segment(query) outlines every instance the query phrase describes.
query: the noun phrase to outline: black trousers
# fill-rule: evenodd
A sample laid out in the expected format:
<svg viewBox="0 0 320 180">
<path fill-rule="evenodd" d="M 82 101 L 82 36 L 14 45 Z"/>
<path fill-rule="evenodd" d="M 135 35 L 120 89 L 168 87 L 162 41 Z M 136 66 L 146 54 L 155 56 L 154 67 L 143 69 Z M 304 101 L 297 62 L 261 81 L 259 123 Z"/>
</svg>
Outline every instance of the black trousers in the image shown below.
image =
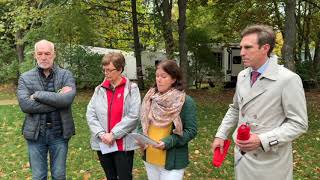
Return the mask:
<svg viewBox="0 0 320 180">
<path fill-rule="evenodd" d="M 101 151 L 97 151 L 98 156 L 102 167 L 108 180 L 132 180 L 132 172 L 134 155 L 134 151 L 118 151 L 111 153 L 106 154 L 102 154 Z"/>
</svg>

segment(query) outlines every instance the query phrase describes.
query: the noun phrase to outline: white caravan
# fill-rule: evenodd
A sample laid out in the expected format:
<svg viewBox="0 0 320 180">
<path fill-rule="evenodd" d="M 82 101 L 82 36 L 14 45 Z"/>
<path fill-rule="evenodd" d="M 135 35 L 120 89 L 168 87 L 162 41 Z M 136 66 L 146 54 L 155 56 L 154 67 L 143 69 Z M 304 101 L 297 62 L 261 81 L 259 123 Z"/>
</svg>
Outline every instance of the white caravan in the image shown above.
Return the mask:
<svg viewBox="0 0 320 180">
<path fill-rule="evenodd" d="M 129 52 L 117 49 L 111 49 L 99 47 L 95 47 L 87 46 L 85 48 L 90 51 L 96 53 L 103 55 L 104 54 L 112 52 L 121 52 L 124 56 L 126 61 L 126 65 L 124 69 L 123 74 L 127 77 L 132 80 L 137 80 L 136 57 L 135 59 L 134 52 L 130 51 Z M 141 52 L 142 66 L 143 74 L 145 74 L 145 69 L 148 67 L 155 67 L 156 64 L 161 60 L 165 58 L 166 58 L 165 52 L 157 52 L 143 51 Z"/>
<path fill-rule="evenodd" d="M 212 44 L 211 47 L 213 54 L 213 60 L 218 61 L 221 67 L 223 74 L 225 75 L 224 80 L 226 83 L 231 82 L 236 82 L 238 73 L 245 68 L 244 67 L 244 66 L 241 59 L 240 52 L 240 48 L 239 44 L 235 43 L 231 44 Z"/>
<path fill-rule="evenodd" d="M 220 45 L 214 44 L 211 47 L 213 54 L 212 60 L 218 61 L 225 76 L 224 80 L 226 83 L 231 82 L 236 82 L 236 79 L 239 72 L 244 69 L 243 63 L 242 63 L 240 55 L 240 49 L 239 44 Z M 87 46 L 86 49 L 88 49 L 92 52 L 100 54 L 105 54 L 111 52 L 121 52 L 125 57 L 126 61 L 126 65 L 123 74 L 127 77 L 132 80 L 137 80 L 136 67 L 136 59 L 134 55 L 134 52 L 130 52 L 124 51 L 117 49 L 112 49 L 97 47 L 93 47 Z M 145 69 L 151 66 L 155 67 L 158 62 L 166 57 L 165 52 L 160 51 L 156 52 L 146 51 L 141 51 L 141 58 L 142 64 L 143 74 L 145 74 Z M 178 65 L 179 63 L 178 59 L 177 61 Z"/>
</svg>

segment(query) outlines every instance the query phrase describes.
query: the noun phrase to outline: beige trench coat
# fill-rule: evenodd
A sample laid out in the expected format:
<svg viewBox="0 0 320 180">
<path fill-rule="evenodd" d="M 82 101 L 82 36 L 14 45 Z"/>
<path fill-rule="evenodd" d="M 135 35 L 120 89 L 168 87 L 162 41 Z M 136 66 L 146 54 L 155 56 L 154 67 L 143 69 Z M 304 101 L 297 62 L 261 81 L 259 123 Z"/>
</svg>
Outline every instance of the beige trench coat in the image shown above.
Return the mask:
<svg viewBox="0 0 320 180">
<path fill-rule="evenodd" d="M 256 133 L 260 139 L 263 147 L 251 152 L 247 152 L 242 158 L 238 148 L 235 146 L 235 173 L 236 179 L 243 180 L 291 180 L 293 172 L 292 141 L 307 130 L 308 126 L 306 103 L 304 91 L 300 77 L 296 74 L 278 64 L 276 58 L 269 58 L 269 63 L 265 71 L 259 78 L 251 88 L 250 77 L 251 67 L 239 72 L 236 90 L 233 100 L 233 104 L 231 104 L 215 136 L 226 139 L 233 128 L 239 126 L 244 123 L 250 123 L 252 133 Z M 236 138 L 236 130 L 232 136 Z"/>
</svg>

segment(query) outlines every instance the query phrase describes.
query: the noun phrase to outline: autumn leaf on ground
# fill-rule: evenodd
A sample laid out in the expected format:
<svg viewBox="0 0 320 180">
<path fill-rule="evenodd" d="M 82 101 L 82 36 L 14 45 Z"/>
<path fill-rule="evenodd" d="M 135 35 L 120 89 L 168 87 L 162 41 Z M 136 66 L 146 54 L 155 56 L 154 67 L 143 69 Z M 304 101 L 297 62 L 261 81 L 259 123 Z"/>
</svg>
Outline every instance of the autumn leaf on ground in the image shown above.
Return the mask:
<svg viewBox="0 0 320 180">
<path fill-rule="evenodd" d="M 89 180 L 91 176 L 91 173 L 87 172 L 85 172 L 83 176 L 83 180 Z"/>
<path fill-rule="evenodd" d="M 6 176 L 5 175 L 1 170 L 0 172 L 0 177 Z"/>
<path fill-rule="evenodd" d="M 30 167 L 30 163 L 28 162 L 23 165 L 23 169 L 31 168 Z"/>
</svg>

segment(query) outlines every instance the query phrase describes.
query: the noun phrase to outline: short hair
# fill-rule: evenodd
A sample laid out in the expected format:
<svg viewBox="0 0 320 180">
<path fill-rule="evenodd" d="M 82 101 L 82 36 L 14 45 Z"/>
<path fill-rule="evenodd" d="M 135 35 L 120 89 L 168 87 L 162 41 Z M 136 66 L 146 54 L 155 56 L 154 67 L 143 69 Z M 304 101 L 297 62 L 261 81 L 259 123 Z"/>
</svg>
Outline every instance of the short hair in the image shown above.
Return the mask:
<svg viewBox="0 0 320 180">
<path fill-rule="evenodd" d="M 39 44 L 49 44 L 49 46 L 51 46 L 53 53 L 55 51 L 55 47 L 53 42 L 43 39 L 44 40 L 41 40 L 35 43 L 34 47 L 34 51 L 36 52 Z"/>
<path fill-rule="evenodd" d="M 122 53 L 114 52 L 110 52 L 112 53 L 105 54 L 104 57 L 103 57 L 101 62 L 102 66 L 109 65 L 111 62 L 119 72 L 120 68 L 121 69 L 123 73 L 125 65 L 125 59 Z"/>
<path fill-rule="evenodd" d="M 185 82 L 180 68 L 174 60 L 165 59 L 161 61 L 160 62 L 157 66 L 157 69 L 161 69 L 160 68 L 168 74 L 169 74 L 171 78 L 176 79 L 175 83 L 172 84 L 172 87 L 178 90 L 183 91 L 185 88 Z M 156 82 L 154 87 L 155 87 L 157 91 L 157 89 Z"/>
<path fill-rule="evenodd" d="M 241 38 L 243 38 L 245 36 L 252 34 L 257 34 L 258 41 L 257 43 L 259 44 L 259 48 L 264 45 L 267 44 L 271 45 L 270 46 L 270 50 L 269 48 L 268 55 L 269 57 L 275 46 L 275 34 L 272 28 L 272 27 L 265 25 L 253 25 L 246 27 L 241 33 Z"/>
</svg>

